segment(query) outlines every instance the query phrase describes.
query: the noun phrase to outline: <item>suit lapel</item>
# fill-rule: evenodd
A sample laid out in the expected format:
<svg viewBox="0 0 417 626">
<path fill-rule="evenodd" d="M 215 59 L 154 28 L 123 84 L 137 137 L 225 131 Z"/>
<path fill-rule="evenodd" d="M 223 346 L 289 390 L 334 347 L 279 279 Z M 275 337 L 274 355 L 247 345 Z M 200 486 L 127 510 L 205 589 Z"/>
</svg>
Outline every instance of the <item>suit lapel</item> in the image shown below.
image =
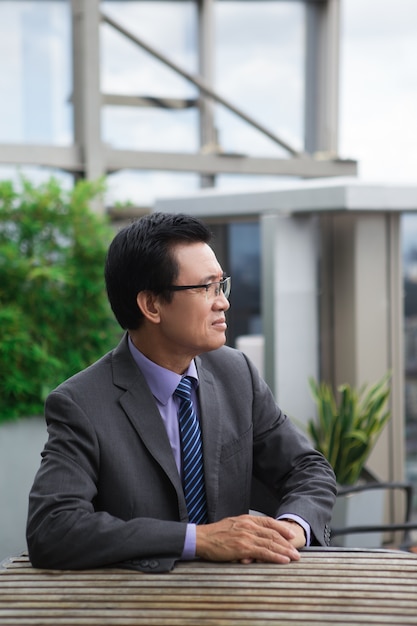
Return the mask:
<svg viewBox="0 0 417 626">
<path fill-rule="evenodd" d="M 121 406 L 149 452 L 164 471 L 176 490 L 179 506 L 180 519 L 186 518 L 187 514 L 181 481 L 176 465 L 167 433 L 153 396 L 141 372 L 135 363 L 127 346 L 126 335 L 113 354 L 113 378 L 115 385 L 125 390 L 120 399 Z"/>
<path fill-rule="evenodd" d="M 202 430 L 204 463 L 206 490 L 208 508 L 209 522 L 216 520 L 216 512 L 218 500 L 218 482 L 220 463 L 221 441 L 222 424 L 221 417 L 221 409 L 213 376 L 202 366 L 201 359 L 197 357 L 196 362 L 199 379 L 199 386 L 198 391 L 200 407 L 200 421 Z"/>
</svg>

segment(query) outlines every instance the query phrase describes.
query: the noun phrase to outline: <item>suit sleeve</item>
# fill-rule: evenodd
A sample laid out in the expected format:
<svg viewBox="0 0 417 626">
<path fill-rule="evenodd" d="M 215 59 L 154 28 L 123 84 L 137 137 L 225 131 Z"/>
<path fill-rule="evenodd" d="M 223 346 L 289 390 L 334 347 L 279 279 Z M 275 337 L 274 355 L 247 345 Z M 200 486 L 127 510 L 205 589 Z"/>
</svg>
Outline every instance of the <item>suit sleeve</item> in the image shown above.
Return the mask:
<svg viewBox="0 0 417 626">
<path fill-rule="evenodd" d="M 271 392 L 254 367 L 249 363 L 253 382 L 254 398 L 253 409 L 254 431 L 254 462 L 253 475 L 273 492 L 276 502 L 275 517 L 289 513 L 299 516 L 309 524 L 312 532 L 311 543 L 315 545 L 326 545 L 329 541 L 329 526 L 336 493 L 336 483 L 334 473 L 328 461 L 312 447 L 308 439 L 278 407 Z"/>
<path fill-rule="evenodd" d="M 123 562 L 129 566 L 150 571 L 171 568 L 176 559 L 180 559 L 184 544 L 186 524 L 178 521 L 140 517 L 126 520 L 95 507 L 100 468 L 100 448 L 95 431 L 83 411 L 71 397 L 59 392 L 53 392 L 47 400 L 46 410 L 49 438 L 42 455 L 43 459 L 30 493 L 27 529 L 27 540 L 31 562 L 36 567 L 63 569 L 93 568 Z"/>
</svg>

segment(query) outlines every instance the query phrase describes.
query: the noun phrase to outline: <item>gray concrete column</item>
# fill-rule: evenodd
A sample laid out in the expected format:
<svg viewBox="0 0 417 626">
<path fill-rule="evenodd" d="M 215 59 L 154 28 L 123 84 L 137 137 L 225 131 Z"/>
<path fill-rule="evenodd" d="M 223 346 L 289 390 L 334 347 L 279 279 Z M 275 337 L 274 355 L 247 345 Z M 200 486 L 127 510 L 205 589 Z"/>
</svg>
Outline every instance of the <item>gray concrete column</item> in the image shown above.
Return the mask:
<svg viewBox="0 0 417 626">
<path fill-rule="evenodd" d="M 345 382 L 357 387 L 375 382 L 390 370 L 392 374 L 391 393 L 392 421 L 382 434 L 370 458 L 369 465 L 382 480 L 402 480 L 404 472 L 403 462 L 404 456 L 403 341 L 402 282 L 399 228 L 400 214 L 374 212 L 341 214 L 322 217 L 324 239 L 322 266 L 327 276 L 322 280 L 323 289 L 321 298 L 323 350 L 321 377 L 336 387 Z"/>
<path fill-rule="evenodd" d="M 318 220 L 314 215 L 296 216 L 281 214 L 266 214 L 261 216 L 262 266 L 262 310 L 265 341 L 265 378 L 273 391 L 280 407 L 288 414 L 300 422 L 306 422 L 312 415 L 312 401 L 308 385 L 308 377 L 318 377 L 318 275 L 317 271 L 318 245 Z"/>
</svg>

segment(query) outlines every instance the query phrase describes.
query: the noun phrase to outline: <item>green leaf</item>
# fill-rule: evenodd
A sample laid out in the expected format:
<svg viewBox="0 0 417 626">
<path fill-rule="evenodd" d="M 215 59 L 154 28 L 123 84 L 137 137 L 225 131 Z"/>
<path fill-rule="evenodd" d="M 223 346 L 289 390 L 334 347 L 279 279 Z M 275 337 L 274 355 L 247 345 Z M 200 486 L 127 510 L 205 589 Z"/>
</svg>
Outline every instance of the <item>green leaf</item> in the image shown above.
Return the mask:
<svg viewBox="0 0 417 626">
<path fill-rule="evenodd" d="M 363 385 L 358 391 L 347 384 L 340 385 L 337 390 L 339 402 L 330 386 L 324 382 L 319 383 L 309 378 L 310 391 L 317 407 L 317 419 L 310 419 L 307 425 L 307 431 L 310 436 L 314 446 L 328 459 L 334 470 L 339 484 L 346 485 L 356 482 L 381 432 L 391 417 L 391 412 L 387 407 L 390 393 L 389 382 L 391 373 L 387 373 L 384 377 L 369 387 Z"/>
<path fill-rule="evenodd" d="M 0 181 L 0 372 L 0 420 L 42 412 L 45 398 L 52 388 L 108 351 L 120 337 L 120 331 L 108 305 L 103 276 L 103 270 L 106 251 L 114 233 L 106 217 L 93 213 L 89 205 L 104 188 L 104 181 L 79 181 L 72 190 L 65 190 L 55 178 L 37 186 L 23 176 L 18 184 L 8 181 Z"/>
</svg>

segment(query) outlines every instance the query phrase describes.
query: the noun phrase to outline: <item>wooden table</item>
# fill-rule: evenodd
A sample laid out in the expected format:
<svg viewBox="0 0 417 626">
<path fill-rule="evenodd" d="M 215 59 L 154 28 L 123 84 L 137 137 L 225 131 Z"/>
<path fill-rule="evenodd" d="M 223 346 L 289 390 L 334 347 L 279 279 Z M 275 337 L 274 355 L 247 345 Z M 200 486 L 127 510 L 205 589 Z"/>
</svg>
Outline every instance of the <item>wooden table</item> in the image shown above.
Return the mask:
<svg viewBox="0 0 417 626">
<path fill-rule="evenodd" d="M 179 563 L 171 573 L 150 574 L 118 569 L 103 569 L 83 571 L 49 571 L 32 568 L 26 557 L 14 557 L 5 562 L 0 573 L 0 624 L 17 626 L 28 625 L 167 626 L 240 626 L 303 625 L 384 625 L 417 624 L 417 555 L 391 551 L 328 551 L 310 550 L 303 553 L 300 561 L 285 565 L 258 564 L 246 565 L 197 562 Z"/>
</svg>

